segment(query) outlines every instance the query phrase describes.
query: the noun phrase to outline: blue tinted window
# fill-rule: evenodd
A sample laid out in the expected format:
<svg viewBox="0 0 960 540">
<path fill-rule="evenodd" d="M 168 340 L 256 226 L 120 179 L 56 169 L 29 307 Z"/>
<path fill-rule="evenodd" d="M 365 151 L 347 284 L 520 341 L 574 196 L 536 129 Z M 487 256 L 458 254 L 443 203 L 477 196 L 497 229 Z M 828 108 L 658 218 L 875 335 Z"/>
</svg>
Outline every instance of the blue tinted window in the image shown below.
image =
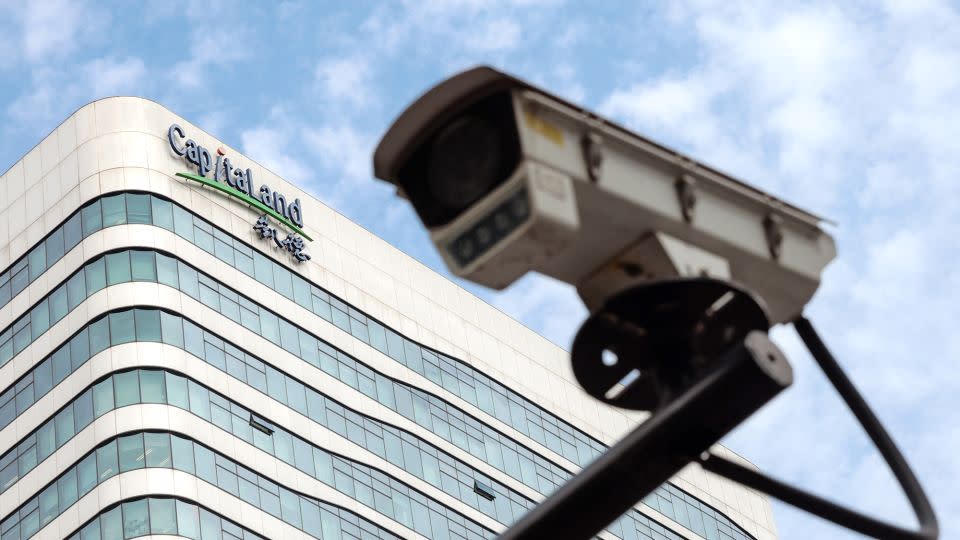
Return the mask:
<svg viewBox="0 0 960 540">
<path fill-rule="evenodd" d="M 128 223 L 135 224 L 151 224 L 150 196 L 146 194 L 136 194 L 128 193 L 126 196 L 127 215 Z"/>
<path fill-rule="evenodd" d="M 150 524 L 152 534 L 177 534 L 177 519 L 175 505 L 175 501 L 171 499 L 150 498 L 149 502 Z"/>
<path fill-rule="evenodd" d="M 139 403 L 140 399 L 140 390 L 137 371 L 129 371 L 114 375 L 114 387 L 116 408 L 118 408 L 133 404 Z"/>
<path fill-rule="evenodd" d="M 200 540 L 200 533 L 199 512 L 196 506 L 178 500 L 176 503 L 176 513 L 179 535 L 195 540 Z"/>
<path fill-rule="evenodd" d="M 126 217 L 125 198 L 123 194 L 116 195 L 102 198 L 101 202 L 103 218 L 103 227 L 122 224 L 126 222 Z"/>
<path fill-rule="evenodd" d="M 85 237 L 102 228 L 101 204 L 99 199 L 93 203 L 84 207 L 81 212 L 82 222 L 82 228 L 83 236 Z"/>
<path fill-rule="evenodd" d="M 131 272 L 130 267 L 129 252 L 125 251 L 124 252 L 112 253 L 105 256 L 106 264 L 107 284 L 112 285 L 131 281 Z"/>
<path fill-rule="evenodd" d="M 142 468 L 145 466 L 144 459 L 145 455 L 144 450 L 142 434 L 137 434 L 130 435 L 118 438 L 118 452 L 120 471 L 125 472 L 131 470 Z"/>
<path fill-rule="evenodd" d="M 145 535 L 150 533 L 150 518 L 149 514 L 148 503 L 146 499 L 142 499 L 137 501 L 123 502 L 122 508 L 125 538 L 133 538 Z"/>
</svg>

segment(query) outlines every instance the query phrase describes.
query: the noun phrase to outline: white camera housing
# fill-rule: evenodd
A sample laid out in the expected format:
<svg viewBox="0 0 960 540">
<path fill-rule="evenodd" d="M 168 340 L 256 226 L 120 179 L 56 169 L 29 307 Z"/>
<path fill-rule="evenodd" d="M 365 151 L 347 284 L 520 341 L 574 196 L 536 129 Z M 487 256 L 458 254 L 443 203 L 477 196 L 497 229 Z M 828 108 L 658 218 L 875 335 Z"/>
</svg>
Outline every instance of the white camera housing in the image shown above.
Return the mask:
<svg viewBox="0 0 960 540">
<path fill-rule="evenodd" d="M 400 194 L 410 199 L 451 271 L 458 276 L 501 290 L 532 269 L 575 286 L 588 307 L 594 309 L 610 296 L 639 281 L 684 276 L 708 276 L 736 282 L 757 294 L 765 303 L 772 323 L 786 322 L 798 316 L 818 287 L 822 270 L 836 255 L 835 242 L 821 227 L 822 219 L 524 82 L 487 67 L 477 67 L 441 82 L 406 109 L 385 134 L 374 154 L 374 175 L 398 186 Z M 484 150 L 497 156 L 503 172 L 489 190 L 462 207 L 440 205 L 428 192 L 439 184 L 434 177 L 428 187 L 423 171 L 434 171 L 425 161 L 446 158 L 430 149 L 447 126 L 466 116 L 494 119 L 499 140 L 492 150 L 479 145 L 469 159 L 485 159 Z M 456 189 L 458 178 L 444 179 Z"/>
</svg>

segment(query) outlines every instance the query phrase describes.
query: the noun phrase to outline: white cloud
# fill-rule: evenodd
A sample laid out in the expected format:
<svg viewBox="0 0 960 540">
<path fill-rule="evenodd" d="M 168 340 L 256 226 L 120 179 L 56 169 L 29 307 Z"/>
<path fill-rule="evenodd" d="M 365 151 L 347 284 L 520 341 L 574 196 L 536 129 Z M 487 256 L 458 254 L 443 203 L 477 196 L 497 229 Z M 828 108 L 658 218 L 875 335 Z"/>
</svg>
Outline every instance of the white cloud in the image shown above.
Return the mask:
<svg viewBox="0 0 960 540">
<path fill-rule="evenodd" d="M 88 37 L 104 26 L 108 14 L 91 6 L 65 0 L 52 0 L 40 2 L 24 2 L 16 11 L 20 13 L 22 24 L 22 49 L 25 60 L 31 63 L 36 63 L 51 57 L 63 57 L 77 48 L 81 37 Z"/>
<path fill-rule="evenodd" d="M 313 169 L 297 154 L 296 135 L 298 130 L 297 123 L 280 108 L 274 107 L 266 121 L 255 127 L 243 130 L 240 135 L 242 153 L 261 164 L 274 173 L 297 184 L 306 184 L 312 179 Z"/>
<path fill-rule="evenodd" d="M 316 81 L 323 97 L 331 102 L 345 102 L 351 106 L 358 107 L 368 104 L 373 98 L 370 77 L 370 67 L 367 60 L 361 57 L 352 57 L 348 58 L 330 58 L 319 61 L 314 72 Z"/>
<path fill-rule="evenodd" d="M 145 87 L 146 71 L 143 61 L 136 57 L 102 57 L 80 64 L 67 71 L 41 67 L 31 70 L 31 87 L 12 101 L 7 108 L 8 115 L 16 124 L 43 132 L 47 127 L 48 122 L 64 116 L 77 106 L 99 98 L 115 95 L 142 94 Z"/>
<path fill-rule="evenodd" d="M 957 71 L 960 42 L 952 33 L 932 32 L 920 22 L 958 20 L 947 6 L 929 4 L 921 16 L 917 6 L 892 6 L 886 14 L 848 5 L 841 7 L 734 2 L 695 2 L 676 5 L 670 14 L 678 28 L 693 28 L 698 60 L 684 70 L 623 84 L 604 99 L 602 109 L 641 131 L 651 130 L 710 162 L 714 159 L 738 176 L 837 217 L 840 258 L 824 275 L 824 285 L 809 309 L 825 338 L 908 454 L 941 514 L 946 538 L 960 533 L 960 522 L 948 511 L 960 507 L 960 499 L 943 475 L 958 479 L 958 466 L 940 464 L 941 435 L 955 437 L 952 419 L 960 385 L 950 361 L 960 348 L 954 325 L 960 318 L 960 252 L 952 248 L 960 232 L 956 209 L 960 146 L 950 133 L 960 121 L 960 76 Z M 793 337 L 778 331 L 776 340 L 786 348 L 797 372 L 796 384 L 732 437 L 734 447 L 775 475 L 889 519 L 909 522 L 909 510 L 874 450 Z M 840 530 L 777 506 L 778 527 L 783 538 L 842 537 Z"/>
<path fill-rule="evenodd" d="M 192 90 L 216 84 L 207 74 L 208 68 L 215 65 L 225 65 L 242 60 L 251 54 L 246 40 L 248 32 L 247 28 L 239 24 L 210 25 L 209 20 L 215 19 L 211 13 L 210 19 L 205 18 L 195 23 L 190 35 L 190 43 L 188 48 L 184 48 L 183 60 L 174 64 L 168 74 L 179 87 Z"/>
<path fill-rule="evenodd" d="M 147 71 L 142 59 L 133 57 L 123 59 L 111 58 L 102 58 L 96 59 L 84 65 L 82 71 L 90 87 L 90 91 L 96 96 L 124 95 L 138 92 L 137 89 L 142 88 L 142 81 L 147 77 Z"/>
<path fill-rule="evenodd" d="M 508 18 L 496 18 L 480 22 L 465 36 L 463 42 L 468 48 L 478 52 L 492 52 L 508 50 L 514 48 L 520 41 L 522 31 L 520 25 L 515 21 Z"/>
<path fill-rule="evenodd" d="M 349 124 L 343 123 L 337 123 L 308 128 L 303 131 L 304 143 L 326 169 L 339 172 L 344 180 L 354 183 L 370 178 L 371 173 L 370 156 L 372 155 L 374 142 L 372 137 L 361 133 Z"/>
</svg>

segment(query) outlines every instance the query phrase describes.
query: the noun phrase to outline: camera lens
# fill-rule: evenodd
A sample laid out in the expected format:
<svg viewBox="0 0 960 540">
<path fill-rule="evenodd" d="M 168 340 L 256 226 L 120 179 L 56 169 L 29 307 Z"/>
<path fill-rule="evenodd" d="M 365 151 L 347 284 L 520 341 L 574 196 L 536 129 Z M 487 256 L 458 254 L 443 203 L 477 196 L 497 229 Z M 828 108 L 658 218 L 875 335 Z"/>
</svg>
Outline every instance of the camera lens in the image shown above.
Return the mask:
<svg viewBox="0 0 960 540">
<path fill-rule="evenodd" d="M 469 115 L 455 120 L 441 130 L 433 141 L 427 168 L 427 181 L 428 187 L 435 200 L 449 208 L 459 210 L 469 205 L 489 192 L 497 183 L 502 161 L 502 151 L 497 131 L 491 123 L 481 117 Z"/>
</svg>

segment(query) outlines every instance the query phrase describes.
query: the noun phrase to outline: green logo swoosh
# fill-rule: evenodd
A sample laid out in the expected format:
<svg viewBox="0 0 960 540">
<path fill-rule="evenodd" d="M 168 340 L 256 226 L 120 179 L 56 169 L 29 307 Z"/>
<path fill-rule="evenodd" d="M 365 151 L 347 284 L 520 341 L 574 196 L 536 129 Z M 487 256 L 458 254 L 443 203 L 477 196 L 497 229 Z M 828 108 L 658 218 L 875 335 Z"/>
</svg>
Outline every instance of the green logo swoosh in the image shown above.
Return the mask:
<svg viewBox="0 0 960 540">
<path fill-rule="evenodd" d="M 277 221 L 307 240 L 312 242 L 312 238 L 290 220 L 262 202 L 228 185 L 197 175 L 186 173 L 176 173 L 177 176 L 198 182 L 223 192 L 244 202 L 269 215 Z"/>
</svg>

